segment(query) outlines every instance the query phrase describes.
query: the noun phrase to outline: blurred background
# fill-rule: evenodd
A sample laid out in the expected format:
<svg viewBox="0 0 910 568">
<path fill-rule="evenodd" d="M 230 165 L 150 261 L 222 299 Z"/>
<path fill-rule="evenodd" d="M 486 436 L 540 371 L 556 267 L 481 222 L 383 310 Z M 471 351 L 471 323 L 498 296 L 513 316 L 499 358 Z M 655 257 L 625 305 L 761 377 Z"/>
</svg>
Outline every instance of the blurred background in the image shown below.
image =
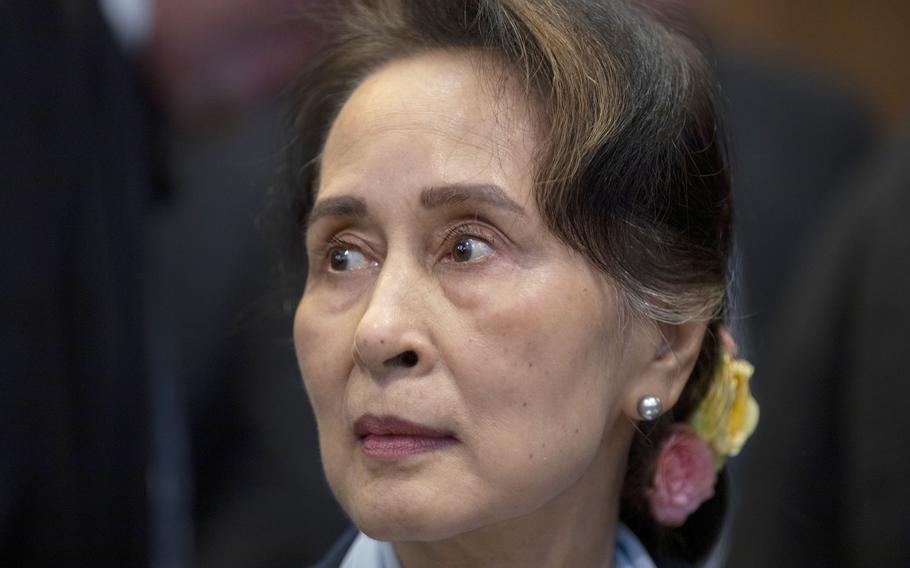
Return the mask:
<svg viewBox="0 0 910 568">
<path fill-rule="evenodd" d="M 300 567 L 316 561 L 348 525 L 321 476 L 315 427 L 296 367 L 289 330 L 302 275 L 288 256 L 282 200 L 294 83 L 323 42 L 334 2 L 303 0 L 4 0 L 0 7 L 0 236 L 0 565 Z M 910 223 L 910 4 L 893 0 L 848 1 L 703 0 L 690 2 L 693 18 L 712 36 L 728 136 L 737 216 L 731 325 L 757 372 L 752 383 L 763 412 L 757 435 L 732 466 L 731 526 L 724 539 L 730 566 L 909 566 L 910 453 L 901 436 L 910 432 L 904 376 L 910 365 Z"/>
<path fill-rule="evenodd" d="M 910 36 L 906 33 L 910 18 L 910 6 L 898 0 L 872 0 L 860 3 L 845 0 L 788 2 L 781 0 L 702 0 L 701 15 L 719 44 L 739 47 L 778 61 L 788 61 L 800 66 L 804 72 L 825 75 L 842 86 L 853 90 L 867 105 L 877 126 L 883 130 L 891 130 L 906 122 L 910 108 L 910 74 L 904 62 L 910 50 Z"/>
</svg>

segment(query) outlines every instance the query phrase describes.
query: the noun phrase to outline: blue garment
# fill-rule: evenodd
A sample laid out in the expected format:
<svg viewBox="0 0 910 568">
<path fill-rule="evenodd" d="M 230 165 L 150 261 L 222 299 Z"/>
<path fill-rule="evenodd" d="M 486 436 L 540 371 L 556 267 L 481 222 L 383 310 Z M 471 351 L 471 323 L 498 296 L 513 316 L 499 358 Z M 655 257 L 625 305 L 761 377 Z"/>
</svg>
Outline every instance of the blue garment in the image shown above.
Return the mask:
<svg viewBox="0 0 910 568">
<path fill-rule="evenodd" d="M 372 539 L 352 527 L 338 540 L 323 560 L 312 568 L 401 568 L 391 543 Z M 621 523 L 617 529 L 614 556 L 614 568 L 656 568 L 654 563 L 643 546 L 634 534 Z"/>
</svg>

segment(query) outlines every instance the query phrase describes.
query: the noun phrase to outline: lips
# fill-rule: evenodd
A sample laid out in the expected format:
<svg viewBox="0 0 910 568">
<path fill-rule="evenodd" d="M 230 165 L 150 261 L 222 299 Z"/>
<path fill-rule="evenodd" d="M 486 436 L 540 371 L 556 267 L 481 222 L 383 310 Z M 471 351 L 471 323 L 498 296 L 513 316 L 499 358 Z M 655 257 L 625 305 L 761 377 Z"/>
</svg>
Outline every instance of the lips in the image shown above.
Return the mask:
<svg viewBox="0 0 910 568">
<path fill-rule="evenodd" d="M 443 449 L 457 443 L 457 439 L 449 432 L 414 423 L 395 416 L 385 416 L 363 415 L 354 423 L 354 431 L 363 452 L 370 457 L 381 459 L 397 459 L 416 454 Z"/>
</svg>

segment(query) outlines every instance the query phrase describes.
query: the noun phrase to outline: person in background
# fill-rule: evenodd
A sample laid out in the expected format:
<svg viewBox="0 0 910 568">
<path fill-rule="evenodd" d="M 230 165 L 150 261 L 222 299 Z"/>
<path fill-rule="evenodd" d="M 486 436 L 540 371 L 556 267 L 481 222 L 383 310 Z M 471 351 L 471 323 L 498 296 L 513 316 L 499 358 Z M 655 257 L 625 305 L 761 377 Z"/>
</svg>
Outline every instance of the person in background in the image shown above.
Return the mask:
<svg viewBox="0 0 910 568">
<path fill-rule="evenodd" d="M 734 328 L 740 330 L 744 350 L 760 370 L 753 381 L 757 398 L 776 410 L 763 416 L 763 429 L 731 473 L 738 489 L 734 506 L 730 561 L 732 566 L 814 565 L 819 558 L 831 560 L 820 564 L 836 566 L 831 537 L 844 546 L 850 538 L 839 534 L 831 508 L 840 498 L 842 492 L 829 480 L 844 475 L 843 467 L 828 460 L 812 460 L 809 456 L 830 454 L 821 440 L 803 437 L 842 412 L 834 399 L 816 391 L 838 383 L 830 374 L 809 372 L 793 358 L 792 347 L 816 335 L 815 331 L 794 344 L 780 341 L 795 329 L 791 320 L 803 313 L 792 302 L 793 289 L 805 289 L 807 279 L 817 281 L 806 271 L 804 249 L 822 230 L 832 204 L 864 189 L 848 184 L 877 143 L 862 105 L 824 78 L 812 80 L 787 65 L 727 54 L 721 61 L 719 76 L 728 102 L 727 123 L 730 128 L 732 151 L 731 168 L 738 214 L 735 224 L 738 257 L 735 274 L 737 292 Z M 803 389 L 817 392 L 810 411 L 794 401 L 808 401 Z M 782 376 L 777 370 L 785 360 L 795 362 Z M 776 546 L 754 547 L 755 540 L 774 542 Z M 797 378 L 796 369 L 807 373 Z"/>
<path fill-rule="evenodd" d="M 181 448 L 183 412 L 177 394 L 174 305 L 161 304 L 162 290 L 154 284 L 162 258 L 174 251 L 156 248 L 151 217 L 180 198 L 170 191 L 160 140 L 164 119 L 208 126 L 242 110 L 295 75 L 319 35 L 294 11 L 306 7 L 294 2 L 120 2 L 9 0 L 0 4 L 0 70 L 5 78 L 0 94 L 0 261 L 0 315 L 0 565 L 171 566 L 189 564 L 190 488 L 180 485 L 188 458 Z"/>
<path fill-rule="evenodd" d="M 910 515 L 910 451 L 903 437 L 910 431 L 910 413 L 905 411 L 910 353 L 905 344 L 910 336 L 910 229 L 910 137 L 906 132 L 872 159 L 839 197 L 824 208 L 819 229 L 798 254 L 795 284 L 787 289 L 772 324 L 778 334 L 769 338 L 761 391 L 778 405 L 773 415 L 766 415 L 752 452 L 744 456 L 741 478 L 747 482 L 741 497 L 734 561 L 736 566 L 825 566 L 846 567 L 910 565 L 910 545 L 905 534 Z M 746 537 L 758 538 L 774 546 L 753 547 Z"/>
</svg>

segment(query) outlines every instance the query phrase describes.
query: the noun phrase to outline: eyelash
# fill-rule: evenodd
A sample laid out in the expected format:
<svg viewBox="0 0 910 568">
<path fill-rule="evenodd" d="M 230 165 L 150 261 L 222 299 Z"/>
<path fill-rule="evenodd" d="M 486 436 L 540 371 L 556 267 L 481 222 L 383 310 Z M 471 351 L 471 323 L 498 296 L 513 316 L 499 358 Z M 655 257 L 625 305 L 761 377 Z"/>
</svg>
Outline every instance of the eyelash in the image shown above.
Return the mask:
<svg viewBox="0 0 910 568">
<path fill-rule="evenodd" d="M 321 258 L 323 263 L 328 263 L 330 260 L 330 253 L 337 249 L 352 249 L 361 250 L 364 248 L 337 235 L 334 235 L 321 246 L 318 254 L 318 258 Z"/>
<path fill-rule="evenodd" d="M 472 238 L 482 240 L 495 248 L 496 239 L 490 230 L 476 222 L 474 223 L 464 223 L 453 226 L 444 233 L 442 239 L 443 249 L 447 251 L 443 257 L 447 258 L 451 257 L 451 246 L 454 240 L 464 238 Z M 319 248 L 318 255 L 324 266 L 330 262 L 330 254 L 339 248 L 348 249 L 356 249 L 367 255 L 363 247 L 336 235 L 334 235 Z"/>
<path fill-rule="evenodd" d="M 447 250 L 446 257 L 451 257 L 451 247 L 456 239 L 471 238 L 481 240 L 489 244 L 491 248 L 495 248 L 495 237 L 490 230 L 477 223 L 465 223 L 454 226 L 445 232 L 442 240 L 445 250 Z"/>
</svg>

